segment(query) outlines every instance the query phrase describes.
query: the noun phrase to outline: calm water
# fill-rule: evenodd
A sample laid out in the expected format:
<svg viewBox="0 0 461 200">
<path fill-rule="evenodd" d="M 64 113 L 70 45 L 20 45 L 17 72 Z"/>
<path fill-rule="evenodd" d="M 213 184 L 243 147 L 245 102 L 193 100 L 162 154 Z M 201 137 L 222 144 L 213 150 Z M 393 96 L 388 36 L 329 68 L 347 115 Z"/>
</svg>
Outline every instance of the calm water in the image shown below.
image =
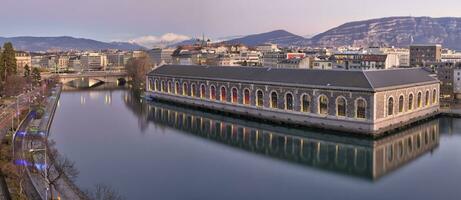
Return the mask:
<svg viewBox="0 0 461 200">
<path fill-rule="evenodd" d="M 267 125 L 166 104 L 141 102 L 127 90 L 97 91 L 68 91 L 62 94 L 51 132 L 53 139 L 57 141 L 59 151 L 75 161 L 80 174 L 76 183 L 83 188 L 90 188 L 98 183 L 109 185 L 117 190 L 128 199 L 403 199 L 461 199 L 461 119 L 442 118 L 429 121 L 397 134 L 374 141 L 362 139 L 329 135 L 307 130 L 297 130 Z"/>
</svg>

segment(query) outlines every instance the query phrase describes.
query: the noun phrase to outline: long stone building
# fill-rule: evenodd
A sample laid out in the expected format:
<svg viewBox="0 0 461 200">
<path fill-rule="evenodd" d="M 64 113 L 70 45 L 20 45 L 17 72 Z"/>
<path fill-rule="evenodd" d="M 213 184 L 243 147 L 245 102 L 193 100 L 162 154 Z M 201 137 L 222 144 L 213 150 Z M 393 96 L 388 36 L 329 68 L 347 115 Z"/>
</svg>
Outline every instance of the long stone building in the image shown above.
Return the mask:
<svg viewBox="0 0 461 200">
<path fill-rule="evenodd" d="M 437 114 L 439 109 L 439 81 L 420 68 L 404 69 L 356 71 L 338 70 L 314 70 L 242 67 L 193 66 L 171 65 L 165 65 L 155 69 L 147 75 L 146 95 L 150 98 L 200 107 L 277 122 L 342 131 L 372 135 L 377 135 Z"/>
</svg>

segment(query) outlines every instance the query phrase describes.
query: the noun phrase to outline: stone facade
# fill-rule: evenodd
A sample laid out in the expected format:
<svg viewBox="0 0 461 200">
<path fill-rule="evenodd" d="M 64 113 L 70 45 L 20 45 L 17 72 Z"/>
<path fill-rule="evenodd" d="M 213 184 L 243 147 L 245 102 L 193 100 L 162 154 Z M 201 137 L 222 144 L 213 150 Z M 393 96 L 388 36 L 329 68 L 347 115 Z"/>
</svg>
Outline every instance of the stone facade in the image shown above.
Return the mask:
<svg viewBox="0 0 461 200">
<path fill-rule="evenodd" d="M 177 78 L 169 76 L 147 76 L 147 95 L 159 99 L 185 104 L 260 118 L 267 120 L 307 126 L 374 135 L 382 133 L 394 128 L 410 123 L 438 112 L 439 83 L 418 85 L 378 91 L 335 89 L 323 89 L 319 88 L 269 84 L 259 84 L 243 82 L 186 78 Z M 393 100 L 394 113 L 388 116 L 387 111 L 388 100 L 391 96 Z M 409 94 L 413 94 L 414 109 L 410 110 L 407 109 L 408 102 L 406 100 Z M 435 95 L 436 100 L 426 105 L 425 100 L 426 90 L 431 95 Z M 263 95 L 263 106 L 257 106 L 257 94 L 260 90 Z M 421 108 L 416 107 L 417 95 L 420 90 L 423 102 Z M 404 109 L 399 113 L 399 98 L 401 94 L 404 98 Z M 323 106 L 327 112 L 321 113 L 320 97 L 327 99 Z M 303 95 L 308 95 L 308 103 L 302 101 Z M 212 94 L 212 88 L 215 88 L 215 99 Z M 344 109 L 340 105 L 340 101 L 344 102 Z M 303 105 L 308 105 L 309 109 L 303 109 Z M 361 103 L 362 107 L 358 106 L 359 100 Z M 278 104 L 273 106 L 272 102 Z M 245 93 L 250 94 L 245 97 Z M 433 100 L 432 96 L 428 99 Z"/>
</svg>

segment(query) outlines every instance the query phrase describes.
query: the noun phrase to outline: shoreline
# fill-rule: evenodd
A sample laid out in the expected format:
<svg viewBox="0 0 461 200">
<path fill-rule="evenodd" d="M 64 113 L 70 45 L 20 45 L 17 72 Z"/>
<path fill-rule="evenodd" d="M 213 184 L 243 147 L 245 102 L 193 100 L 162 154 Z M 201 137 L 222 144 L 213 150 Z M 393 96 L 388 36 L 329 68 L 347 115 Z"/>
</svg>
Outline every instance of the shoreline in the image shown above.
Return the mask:
<svg viewBox="0 0 461 200">
<path fill-rule="evenodd" d="M 47 97 L 47 100 L 43 116 L 40 120 L 39 131 L 43 132 L 45 137 L 48 143 L 49 132 L 53 121 L 60 97 L 62 90 L 62 84 L 56 84 L 56 86 L 52 89 L 51 96 Z M 64 196 L 62 191 L 66 191 L 68 196 L 78 197 L 80 199 L 88 199 L 80 189 L 80 188 L 73 183 L 66 175 L 58 183 L 54 189 L 58 192 L 59 196 Z M 26 158 L 25 154 L 26 150 L 30 148 L 26 145 L 29 141 L 27 137 L 27 129 L 33 120 L 32 116 L 36 113 L 30 111 L 25 119 L 16 133 L 19 133 L 20 131 L 24 131 L 24 137 L 21 141 L 20 146 L 21 146 L 21 150 L 20 154 L 22 154 L 23 158 Z M 48 186 L 36 182 L 44 181 L 42 177 L 35 177 L 27 166 L 25 166 L 26 171 L 29 181 L 32 185 L 35 191 L 34 193 L 38 194 L 41 200 L 45 198 L 42 195 L 42 190 Z"/>
</svg>

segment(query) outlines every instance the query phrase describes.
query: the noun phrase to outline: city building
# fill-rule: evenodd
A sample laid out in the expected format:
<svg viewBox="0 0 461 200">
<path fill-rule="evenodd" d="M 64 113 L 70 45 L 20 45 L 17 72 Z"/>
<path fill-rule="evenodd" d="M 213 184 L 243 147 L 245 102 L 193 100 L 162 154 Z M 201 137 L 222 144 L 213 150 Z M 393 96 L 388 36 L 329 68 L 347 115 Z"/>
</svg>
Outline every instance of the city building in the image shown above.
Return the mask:
<svg viewBox="0 0 461 200">
<path fill-rule="evenodd" d="M 108 68 L 112 69 L 116 69 L 125 68 L 123 67 L 127 64 L 127 60 L 126 57 L 128 57 L 126 52 L 109 52 L 111 53 L 107 53 L 107 64 Z"/>
<path fill-rule="evenodd" d="M 312 63 L 312 69 L 317 69 L 328 70 L 333 69 L 333 63 L 331 61 L 327 60 L 313 60 Z"/>
<path fill-rule="evenodd" d="M 451 50 L 443 50 L 441 56 L 441 62 L 456 63 L 457 63 L 461 62 L 461 53 Z"/>
<path fill-rule="evenodd" d="M 275 122 L 329 129 L 371 135 L 377 135 L 437 114 L 439 109 L 439 81 L 422 68 L 415 68 L 384 70 L 312 70 L 277 68 L 253 67 L 238 67 L 163 65 L 150 72 L 147 77 L 146 95 L 151 98 L 247 116 Z"/>
<path fill-rule="evenodd" d="M 176 49 L 170 48 L 155 48 L 150 50 L 149 49 L 148 53 L 153 62 L 156 66 L 164 64 L 171 64 L 173 63 L 172 59 L 172 55 L 175 50 Z"/>
<path fill-rule="evenodd" d="M 436 63 L 434 69 L 437 75 L 437 78 L 441 81 L 440 90 L 440 96 L 442 101 L 447 104 L 451 103 L 455 100 L 461 100 L 461 63 L 442 62 Z"/>
<path fill-rule="evenodd" d="M 432 63 L 441 62 L 442 45 L 435 44 L 433 45 L 411 45 L 410 48 L 410 66 L 413 67 L 425 67 L 431 64 Z"/>
<path fill-rule="evenodd" d="M 350 70 L 374 69 L 386 69 L 386 65 L 387 55 L 385 54 L 372 54 L 350 53 L 337 53 L 332 56 L 332 60 L 334 64 L 334 68 L 336 68 Z"/>
<path fill-rule="evenodd" d="M 21 72 L 23 72 L 24 68 L 26 65 L 30 68 L 32 66 L 32 62 L 31 55 L 29 53 L 22 51 L 16 51 L 15 54 L 16 62 L 18 71 Z"/>
<path fill-rule="evenodd" d="M 275 52 L 280 51 L 280 50 L 277 45 L 278 44 L 266 43 L 265 44 L 261 44 L 256 46 L 256 49 L 262 53 Z"/>
<path fill-rule="evenodd" d="M 106 68 L 107 64 L 107 57 L 105 54 L 101 53 L 86 53 L 88 54 L 81 55 L 80 58 L 80 63 L 83 70 L 103 70 Z"/>
</svg>

